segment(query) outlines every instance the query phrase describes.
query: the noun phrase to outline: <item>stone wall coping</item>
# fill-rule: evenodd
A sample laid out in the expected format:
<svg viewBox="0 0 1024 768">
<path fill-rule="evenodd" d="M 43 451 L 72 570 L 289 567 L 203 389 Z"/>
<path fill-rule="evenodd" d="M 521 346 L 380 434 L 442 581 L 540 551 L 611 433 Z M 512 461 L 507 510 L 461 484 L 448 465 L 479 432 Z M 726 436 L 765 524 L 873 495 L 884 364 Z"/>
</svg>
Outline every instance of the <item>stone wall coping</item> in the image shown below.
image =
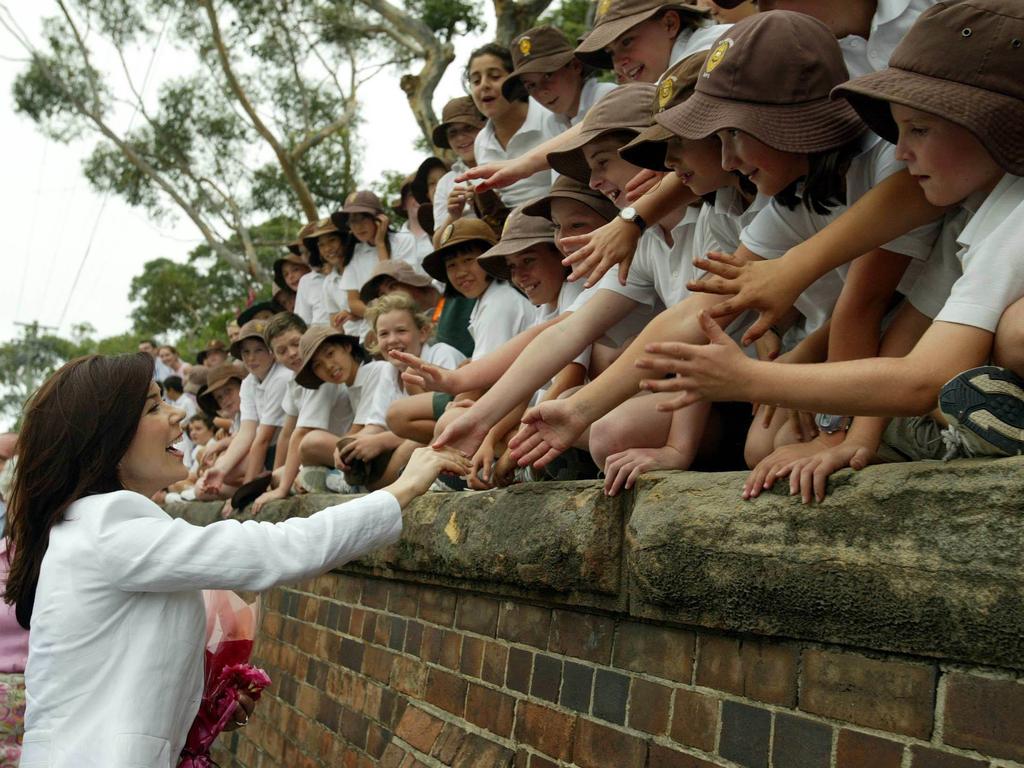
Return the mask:
<svg viewBox="0 0 1024 768">
<path fill-rule="evenodd" d="M 426 494 L 404 512 L 404 530 L 399 541 L 341 569 L 397 580 L 435 584 L 549 605 L 583 607 L 667 624 L 838 644 L 873 650 L 1024 669 L 1024 457 L 1007 459 L 897 464 L 837 473 L 825 502 L 806 506 L 789 497 L 787 482 L 751 502 L 740 499 L 744 473 L 657 472 L 643 477 L 633 492 L 614 499 L 605 496 L 597 482 L 535 483 L 487 492 Z M 346 498 L 313 493 L 268 504 L 256 518 L 247 511 L 237 519 L 272 522 L 311 514 Z M 168 504 L 168 512 L 200 525 L 218 521 L 221 502 Z"/>
</svg>

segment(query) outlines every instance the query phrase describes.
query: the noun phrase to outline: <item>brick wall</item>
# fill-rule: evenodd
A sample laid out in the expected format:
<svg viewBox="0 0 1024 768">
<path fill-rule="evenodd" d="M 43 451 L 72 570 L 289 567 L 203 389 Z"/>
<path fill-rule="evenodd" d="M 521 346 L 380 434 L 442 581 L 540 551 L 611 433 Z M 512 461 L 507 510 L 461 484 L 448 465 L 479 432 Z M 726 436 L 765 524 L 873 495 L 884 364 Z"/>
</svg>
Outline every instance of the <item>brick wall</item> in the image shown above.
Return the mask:
<svg viewBox="0 0 1024 768">
<path fill-rule="evenodd" d="M 405 511 L 402 540 L 338 571 L 267 593 L 255 656 L 274 681 L 247 727 L 222 738 L 217 758 L 222 768 L 397 768 L 455 766 L 534 768 L 736 768 L 1024 768 L 1024 458 L 999 461 L 891 466 L 838 476 L 826 503 L 805 508 L 779 492 L 746 504 L 737 499 L 740 476 L 681 473 L 644 478 L 634 494 L 613 502 L 593 484 L 538 484 L 482 494 L 428 494 Z M 269 506 L 260 516 L 267 521 L 313 513 L 339 499 L 307 496 Z M 171 509 L 199 524 L 217 520 L 219 504 Z"/>
<path fill-rule="evenodd" d="M 705 768 L 709 766 L 773 766 L 777 768 L 973 768 L 1022 765 L 1024 760 L 1024 684 L 1008 671 L 950 666 L 931 660 L 865 654 L 840 647 L 733 636 L 632 621 L 620 616 L 571 610 L 405 582 L 337 573 L 268 594 L 256 659 L 273 676 L 274 684 L 247 727 L 224 741 L 219 764 L 260 768 L 463 766 Z"/>
</svg>

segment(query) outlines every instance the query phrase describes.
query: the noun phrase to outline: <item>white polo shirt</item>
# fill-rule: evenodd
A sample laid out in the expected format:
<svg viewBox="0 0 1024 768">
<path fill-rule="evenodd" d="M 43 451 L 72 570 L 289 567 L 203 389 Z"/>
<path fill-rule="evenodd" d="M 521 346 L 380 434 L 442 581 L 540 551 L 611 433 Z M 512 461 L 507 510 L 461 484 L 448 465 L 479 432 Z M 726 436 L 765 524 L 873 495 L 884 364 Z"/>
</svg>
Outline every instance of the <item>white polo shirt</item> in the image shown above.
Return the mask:
<svg viewBox="0 0 1024 768">
<path fill-rule="evenodd" d="M 568 118 L 544 108 L 545 114 L 546 130 L 553 135 L 558 135 L 574 125 L 581 122 L 591 107 L 611 91 L 619 87 L 614 83 L 602 82 L 593 77 L 584 80 L 580 95 L 577 113 L 574 117 Z"/>
<path fill-rule="evenodd" d="M 243 380 L 240 390 L 240 409 L 241 421 L 253 421 L 262 426 L 282 427 L 284 423 L 285 414 L 282 406 L 288 384 L 292 378 L 292 372 L 284 366 L 275 362 L 261 382 L 251 373 Z"/>
<path fill-rule="evenodd" d="M 825 214 L 817 213 L 801 203 L 791 210 L 773 198 L 741 232 L 740 240 L 752 252 L 765 259 L 779 258 L 796 245 L 812 237 L 840 216 L 852 204 L 885 178 L 903 169 L 905 165 L 895 159 L 895 147 L 873 134 L 865 134 L 861 153 L 852 159 L 845 178 L 847 205 L 838 205 Z M 825 275 L 813 284 L 797 299 L 795 306 L 805 317 L 804 327 L 808 334 L 823 324 L 831 314 L 842 288 L 848 264 Z M 884 249 L 909 256 L 912 260 L 920 262 L 928 259 L 940 227 L 937 222 L 917 229 L 884 245 Z M 900 284 L 901 292 L 909 292 L 919 273 L 920 266 L 913 266 Z"/>
<path fill-rule="evenodd" d="M 344 291 L 359 291 L 372 274 L 379 260 L 376 246 L 361 242 L 355 245 L 352 258 L 345 266 L 341 277 L 340 288 Z M 425 275 L 418 261 L 415 240 L 410 233 L 395 232 L 388 235 L 392 260 L 406 261 L 418 272 Z M 344 325 L 344 333 L 360 338 L 361 343 L 370 329 L 368 324 L 362 317 L 347 321 Z"/>
<path fill-rule="evenodd" d="M 328 275 L 324 276 L 322 284 L 323 299 L 322 304 L 324 311 L 327 315 L 329 324 L 329 318 L 338 312 L 349 309 L 349 305 L 347 292 L 341 286 L 342 274 L 333 269 Z"/>
<path fill-rule="evenodd" d="M 297 287 L 294 313 L 302 318 L 308 325 L 317 324 L 329 324 L 329 315 L 323 304 L 323 287 L 324 275 L 313 269 L 301 277 Z"/>
<path fill-rule="evenodd" d="M 470 316 L 468 327 L 474 342 L 473 360 L 481 358 L 497 348 L 516 335 L 530 327 L 536 315 L 536 308 L 521 294 L 508 283 L 493 280 L 476 302 Z"/>
<path fill-rule="evenodd" d="M 578 280 L 574 282 L 563 281 L 554 308 L 550 307 L 546 304 L 536 308 L 536 317 L 533 324 L 540 325 L 566 312 L 571 311 L 576 302 L 584 291 L 584 280 Z M 589 370 L 591 352 L 591 346 L 588 346 L 574 361 Z"/>
<path fill-rule="evenodd" d="M 383 361 L 390 370 L 383 373 L 378 383 L 366 397 L 371 399 L 366 408 L 369 413 L 386 415 L 388 409 L 393 402 L 410 396 L 403 387 L 400 370 L 388 361 Z M 466 356 L 459 350 L 442 342 L 432 344 L 425 344 L 420 352 L 419 357 L 427 363 L 453 371 L 466 360 Z"/>
<path fill-rule="evenodd" d="M 694 257 L 702 257 L 712 251 L 734 254 L 740 244 L 740 235 L 743 229 L 752 222 L 759 212 L 770 202 L 770 198 L 758 193 L 748 206 L 738 189 L 732 187 L 726 187 L 716 191 L 714 205 L 705 204 L 701 209 L 697 223 L 694 241 Z M 694 279 L 698 279 L 706 273 L 694 271 Z"/>
<path fill-rule="evenodd" d="M 389 363 L 384 361 L 372 361 L 361 365 L 357 372 L 355 379 L 352 385 L 348 387 L 348 393 L 354 414 L 353 424 L 361 426 L 376 425 L 386 429 L 386 408 L 381 411 L 373 396 L 374 391 L 387 385 L 387 379 L 393 366 Z"/>
<path fill-rule="evenodd" d="M 884 69 L 887 65 L 894 49 L 902 40 L 921 13 L 936 4 L 939 0 L 877 0 L 877 9 L 872 20 L 868 40 L 856 35 L 851 35 L 838 40 L 851 79 L 866 74 Z"/>
<path fill-rule="evenodd" d="M 495 134 L 493 125 L 489 119 L 474 141 L 475 158 L 478 164 L 482 164 L 518 158 L 559 133 L 552 133 L 552 127 L 545 118 L 549 112 L 532 99 L 529 99 L 527 116 L 522 125 L 509 140 L 506 147 L 502 147 Z M 550 169 L 545 169 L 496 191 L 506 206 L 512 208 L 548 194 L 552 183 L 551 173 Z"/>
<path fill-rule="evenodd" d="M 946 213 L 942 220 L 941 230 L 930 257 L 907 297 L 908 301 L 921 313 L 934 320 L 948 299 L 953 285 L 959 280 L 963 273 L 962 265 L 958 256 L 960 249 L 959 238 L 970 219 L 984 201 L 985 195 L 979 197 L 973 196 L 956 208 Z"/>
<path fill-rule="evenodd" d="M 293 379 L 288 385 L 282 407 L 287 416 L 296 418 L 296 428 L 325 430 L 340 437 L 349 431 L 354 416 L 346 385 L 323 382 L 318 389 L 310 389 L 297 384 Z"/>
<path fill-rule="evenodd" d="M 953 285 L 950 296 L 934 320 L 971 326 L 994 332 L 1005 309 L 1024 296 L 1024 177 L 1006 174 L 970 219 L 958 238 L 960 248 L 958 256 L 964 273 Z"/>
</svg>

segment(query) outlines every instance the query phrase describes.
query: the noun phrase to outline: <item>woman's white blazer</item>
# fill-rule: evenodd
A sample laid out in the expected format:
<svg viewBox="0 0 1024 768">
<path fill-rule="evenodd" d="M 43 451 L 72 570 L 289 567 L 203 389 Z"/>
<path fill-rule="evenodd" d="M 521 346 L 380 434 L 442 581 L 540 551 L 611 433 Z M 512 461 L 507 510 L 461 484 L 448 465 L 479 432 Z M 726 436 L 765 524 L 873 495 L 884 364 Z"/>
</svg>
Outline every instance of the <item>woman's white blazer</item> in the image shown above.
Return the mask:
<svg viewBox="0 0 1024 768">
<path fill-rule="evenodd" d="M 120 491 L 81 499 L 70 506 L 64 521 L 54 527 L 42 565 L 31 623 L 29 657 L 25 675 L 27 703 L 21 768 L 174 768 L 200 702 L 203 686 L 205 615 L 201 589 L 264 590 L 281 583 L 306 578 L 397 540 L 403 525 L 398 501 L 385 490 L 323 510 L 307 518 L 293 518 L 280 523 L 226 520 L 203 527 L 170 517 L 157 504 L 134 492 Z"/>
</svg>

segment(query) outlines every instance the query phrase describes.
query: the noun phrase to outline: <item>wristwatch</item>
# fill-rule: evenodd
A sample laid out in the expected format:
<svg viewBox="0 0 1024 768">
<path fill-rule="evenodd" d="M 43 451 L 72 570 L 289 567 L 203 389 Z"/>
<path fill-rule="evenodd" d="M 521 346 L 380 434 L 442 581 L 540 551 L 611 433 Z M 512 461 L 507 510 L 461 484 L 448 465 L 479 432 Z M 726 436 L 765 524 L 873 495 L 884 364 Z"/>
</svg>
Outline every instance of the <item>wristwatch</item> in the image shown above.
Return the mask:
<svg viewBox="0 0 1024 768">
<path fill-rule="evenodd" d="M 621 210 L 619 214 L 619 218 L 634 224 L 638 227 L 641 234 L 646 230 L 647 224 L 634 207 L 630 206 Z"/>
<path fill-rule="evenodd" d="M 819 413 L 815 417 L 815 423 L 819 430 L 825 434 L 831 435 L 841 431 L 849 431 L 853 418 L 849 416 L 836 415 Z"/>
</svg>

